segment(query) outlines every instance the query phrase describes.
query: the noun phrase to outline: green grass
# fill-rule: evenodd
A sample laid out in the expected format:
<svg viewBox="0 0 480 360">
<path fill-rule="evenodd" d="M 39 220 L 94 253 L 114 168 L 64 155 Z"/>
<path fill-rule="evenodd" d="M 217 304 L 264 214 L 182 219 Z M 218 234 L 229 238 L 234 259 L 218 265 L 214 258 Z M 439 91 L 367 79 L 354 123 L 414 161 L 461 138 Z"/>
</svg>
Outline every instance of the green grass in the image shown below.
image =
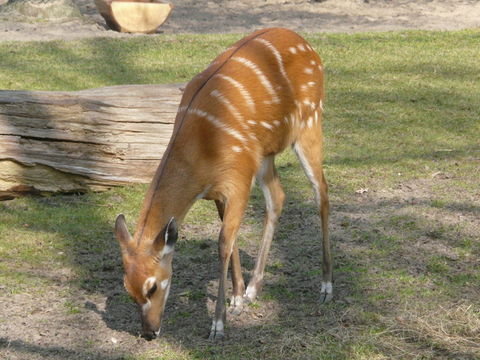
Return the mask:
<svg viewBox="0 0 480 360">
<path fill-rule="evenodd" d="M 325 166 L 330 188 L 332 208 L 332 238 L 335 245 L 336 302 L 322 307 L 316 303 L 320 275 L 320 247 L 316 239 L 316 211 L 310 187 L 293 154 L 288 151 L 278 157 L 277 166 L 288 197 L 267 268 L 265 289 L 257 301 L 248 307 L 250 312 L 270 314 L 249 324 L 231 324 L 227 330 L 231 334 L 222 347 L 213 345 L 202 338 L 209 325 L 205 305 L 213 293 L 206 284 L 216 277 L 216 236 L 218 221 L 214 204 L 199 201 L 188 215 L 178 246 L 175 260 L 178 267 L 173 286 L 179 288 L 165 320 L 165 337 L 156 344 L 139 345 L 134 341 L 114 351 L 127 359 L 404 359 L 473 359 L 478 357 L 479 324 L 478 293 L 480 286 L 479 195 L 480 155 L 480 49 L 478 45 L 480 30 L 453 32 L 403 32 L 345 35 L 304 34 L 325 61 L 327 98 L 324 125 L 326 152 Z M 86 313 L 76 296 L 109 296 L 113 309 L 133 306 L 125 292 L 112 294 L 111 289 L 123 282 L 119 250 L 112 233 L 113 219 L 123 211 L 132 232 L 146 186 L 131 186 L 96 194 L 18 199 L 0 204 L 0 294 L 2 298 L 27 292 L 38 297 L 62 287 L 63 311 L 72 318 Z M 203 69 L 218 54 L 241 35 L 168 35 L 152 38 L 83 40 L 70 42 L 0 43 L 0 89 L 69 90 L 124 84 L 184 82 Z M 260 190 L 255 187 L 239 241 L 244 268 L 252 269 L 262 223 L 263 203 Z M 104 353 L 98 342 L 88 340 L 86 357 Z M 370 190 L 362 196 L 354 192 L 362 187 Z M 0 325 L 9 321 L 0 315 Z"/>
</svg>

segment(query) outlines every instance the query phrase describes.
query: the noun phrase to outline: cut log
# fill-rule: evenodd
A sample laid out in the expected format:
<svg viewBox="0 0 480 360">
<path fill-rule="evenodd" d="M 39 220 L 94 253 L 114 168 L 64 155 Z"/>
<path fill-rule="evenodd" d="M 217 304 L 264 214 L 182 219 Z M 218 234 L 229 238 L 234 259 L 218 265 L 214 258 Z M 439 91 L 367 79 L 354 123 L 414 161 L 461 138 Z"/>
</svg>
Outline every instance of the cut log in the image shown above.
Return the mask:
<svg viewBox="0 0 480 360">
<path fill-rule="evenodd" d="M 96 7 L 99 12 L 104 18 L 109 28 L 120 32 L 141 33 L 153 33 L 165 22 L 173 7 L 170 3 L 163 3 L 147 0 L 95 0 Z"/>
<path fill-rule="evenodd" d="M 182 84 L 164 85 L 138 85 L 116 86 L 72 92 L 0 91 L 0 198 L 9 198 L 23 192 L 79 192 L 104 190 L 113 186 L 134 183 L 148 183 L 151 179 L 171 136 L 175 116 L 182 93 Z"/>
</svg>

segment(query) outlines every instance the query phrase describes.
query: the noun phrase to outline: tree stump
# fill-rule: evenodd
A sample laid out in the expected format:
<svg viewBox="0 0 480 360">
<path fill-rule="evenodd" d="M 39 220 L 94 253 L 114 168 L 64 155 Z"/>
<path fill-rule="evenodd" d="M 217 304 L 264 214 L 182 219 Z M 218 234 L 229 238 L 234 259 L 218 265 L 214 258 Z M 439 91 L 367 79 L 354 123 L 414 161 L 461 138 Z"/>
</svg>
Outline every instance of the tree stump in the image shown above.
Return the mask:
<svg viewBox="0 0 480 360">
<path fill-rule="evenodd" d="M 95 0 L 95 4 L 99 12 L 105 20 L 108 27 L 113 30 L 121 32 L 138 33 L 153 33 L 165 22 L 173 7 L 171 4 L 157 2 L 153 0 Z"/>
<path fill-rule="evenodd" d="M 0 199 L 11 198 L 22 193 L 43 192 L 73 192 L 100 191 L 114 186 L 132 183 L 146 183 L 150 182 L 170 138 L 177 109 L 182 93 L 182 84 L 164 85 L 136 85 L 116 86 L 72 92 L 20 91 L 0 91 Z"/>
</svg>

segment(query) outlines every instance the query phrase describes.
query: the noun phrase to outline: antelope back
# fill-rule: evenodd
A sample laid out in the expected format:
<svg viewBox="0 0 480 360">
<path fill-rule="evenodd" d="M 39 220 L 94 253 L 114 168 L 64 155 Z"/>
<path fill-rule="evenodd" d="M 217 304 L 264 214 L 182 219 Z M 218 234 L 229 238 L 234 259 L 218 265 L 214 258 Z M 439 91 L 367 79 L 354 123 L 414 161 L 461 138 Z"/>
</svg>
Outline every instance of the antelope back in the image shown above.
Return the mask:
<svg viewBox="0 0 480 360">
<path fill-rule="evenodd" d="M 290 30 L 279 28 L 272 28 L 258 31 L 239 41 L 216 58 L 207 69 L 195 77 L 187 86 L 178 111 L 175 128 L 192 126 L 204 145 L 211 148 L 222 149 L 223 154 L 246 154 L 257 160 L 266 155 L 279 152 L 294 141 L 300 132 L 315 128 L 321 132 L 320 122 L 323 94 L 323 72 L 320 57 L 304 39 Z"/>
</svg>

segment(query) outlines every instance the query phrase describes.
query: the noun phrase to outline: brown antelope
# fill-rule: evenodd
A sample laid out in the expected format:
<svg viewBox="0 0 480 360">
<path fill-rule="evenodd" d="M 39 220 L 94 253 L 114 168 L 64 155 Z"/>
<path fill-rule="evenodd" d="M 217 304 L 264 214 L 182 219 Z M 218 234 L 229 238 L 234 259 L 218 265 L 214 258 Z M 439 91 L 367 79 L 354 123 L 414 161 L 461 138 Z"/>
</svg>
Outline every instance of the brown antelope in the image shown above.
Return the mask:
<svg viewBox="0 0 480 360">
<path fill-rule="evenodd" d="M 121 246 L 125 274 L 124 285 L 141 309 L 143 335 L 148 339 L 156 338 L 160 331 L 161 319 L 170 289 L 172 273 L 172 255 L 177 236 L 177 227 L 195 201 L 202 198 L 215 201 L 222 224 L 219 239 L 220 273 L 217 302 L 209 339 L 217 340 L 223 337 L 226 318 L 225 294 L 228 266 L 231 261 L 233 294 L 230 306 L 233 314 L 241 313 L 244 301 L 253 301 L 261 289 L 265 266 L 276 224 L 281 212 L 285 196 L 274 163 L 274 157 L 288 146 L 292 146 L 314 190 L 316 201 L 320 208 L 323 234 L 323 278 L 320 291 L 320 303 L 332 298 L 332 265 L 328 229 L 329 204 L 326 183 L 322 167 L 322 130 L 321 123 L 324 94 L 322 63 L 318 55 L 304 39 L 290 30 L 279 28 L 270 28 L 257 31 L 239 41 L 216 58 L 207 69 L 193 78 L 186 87 L 177 114 L 171 139 L 146 195 L 134 237 L 130 236 L 123 215 L 119 215 L 115 223 L 116 236 Z M 255 177 L 261 186 L 266 202 L 266 217 L 261 246 L 252 277 L 245 291 L 236 237 Z"/>
</svg>

